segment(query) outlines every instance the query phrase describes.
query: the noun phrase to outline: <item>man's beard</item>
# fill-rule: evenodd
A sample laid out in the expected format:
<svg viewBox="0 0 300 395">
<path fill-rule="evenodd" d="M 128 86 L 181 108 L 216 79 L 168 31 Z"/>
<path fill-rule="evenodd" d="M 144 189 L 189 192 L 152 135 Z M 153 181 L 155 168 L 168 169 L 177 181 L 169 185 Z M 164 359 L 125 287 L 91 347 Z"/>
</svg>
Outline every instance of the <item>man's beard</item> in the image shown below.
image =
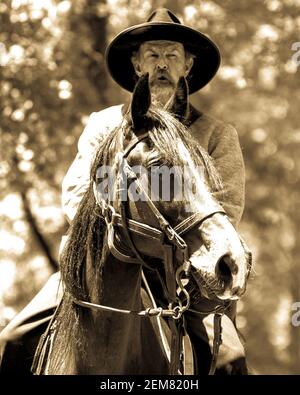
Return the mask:
<svg viewBox="0 0 300 395">
<path fill-rule="evenodd" d="M 150 85 L 152 104 L 156 105 L 163 108 L 173 95 L 176 87 L 176 85 L 170 75 L 165 71 L 158 72 L 150 78 Z"/>
</svg>

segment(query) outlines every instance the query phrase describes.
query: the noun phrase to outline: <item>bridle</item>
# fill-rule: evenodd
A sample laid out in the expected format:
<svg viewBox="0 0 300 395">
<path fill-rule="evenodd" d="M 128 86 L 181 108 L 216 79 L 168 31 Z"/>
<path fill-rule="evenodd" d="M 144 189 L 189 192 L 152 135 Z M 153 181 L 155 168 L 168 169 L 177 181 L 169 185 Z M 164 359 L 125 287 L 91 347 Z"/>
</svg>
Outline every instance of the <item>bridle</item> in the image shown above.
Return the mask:
<svg viewBox="0 0 300 395">
<path fill-rule="evenodd" d="M 127 158 L 131 151 L 142 141 L 147 139 L 149 135 L 147 132 L 139 136 L 135 135 L 127 147 L 119 157 L 119 174 L 117 182 L 118 193 L 128 197 L 128 185 L 125 179 L 131 184 L 135 182 L 135 186 L 143 197 L 143 200 L 158 222 L 158 228 L 127 218 L 125 199 L 119 199 L 119 212 L 101 196 L 94 183 L 94 192 L 97 204 L 100 210 L 100 215 L 106 222 L 108 246 L 111 254 L 121 261 L 139 264 L 148 269 L 153 270 L 141 255 L 134 243 L 131 235 L 136 234 L 143 237 L 148 242 L 158 242 L 163 250 L 163 258 L 165 274 L 165 282 L 159 277 L 168 300 L 168 308 L 155 307 L 140 311 L 125 310 L 79 300 L 74 298 L 74 303 L 80 306 L 91 309 L 109 311 L 124 314 L 131 314 L 143 317 L 163 316 L 168 318 L 169 325 L 172 334 L 171 349 L 170 374 L 178 374 L 180 363 L 182 337 L 185 331 L 183 316 L 184 312 L 188 310 L 201 314 L 215 313 L 216 320 L 215 327 L 220 327 L 221 317 L 225 310 L 224 305 L 218 306 L 211 312 L 198 312 L 190 309 L 190 295 L 184 284 L 184 280 L 189 280 L 191 265 L 189 258 L 188 247 L 182 237 L 186 233 L 217 213 L 227 215 L 217 202 L 212 201 L 209 207 L 204 207 L 203 211 L 194 213 L 173 228 L 157 208 L 141 184 L 136 174 L 128 162 Z M 213 353 L 213 359 L 210 374 L 214 373 L 217 355 L 221 337 L 221 328 L 215 334 Z M 115 241 L 115 228 L 121 228 L 125 234 L 127 250 L 126 252 Z M 181 253 L 180 266 L 175 270 L 175 254 Z"/>
</svg>

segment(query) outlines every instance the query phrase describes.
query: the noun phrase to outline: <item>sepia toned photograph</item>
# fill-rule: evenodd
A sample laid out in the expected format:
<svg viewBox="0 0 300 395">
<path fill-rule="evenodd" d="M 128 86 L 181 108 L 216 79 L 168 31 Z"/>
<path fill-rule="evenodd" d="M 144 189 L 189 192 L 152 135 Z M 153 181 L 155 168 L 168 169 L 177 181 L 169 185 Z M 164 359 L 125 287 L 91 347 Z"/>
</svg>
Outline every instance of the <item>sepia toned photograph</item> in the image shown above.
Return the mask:
<svg viewBox="0 0 300 395">
<path fill-rule="evenodd" d="M 300 376 L 300 135 L 299 96 L 300 56 L 300 0 L 0 0 L 0 329 L 0 376 L 98 375 L 97 390 L 200 390 L 203 376 Z M 143 382 L 129 377 L 145 377 Z"/>
</svg>

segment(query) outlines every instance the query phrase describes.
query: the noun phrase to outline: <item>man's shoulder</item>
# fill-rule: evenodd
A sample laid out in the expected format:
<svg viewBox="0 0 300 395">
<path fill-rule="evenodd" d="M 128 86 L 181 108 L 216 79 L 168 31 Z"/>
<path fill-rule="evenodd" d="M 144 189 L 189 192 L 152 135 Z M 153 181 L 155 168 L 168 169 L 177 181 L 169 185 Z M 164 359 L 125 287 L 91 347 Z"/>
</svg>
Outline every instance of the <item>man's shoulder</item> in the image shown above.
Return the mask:
<svg viewBox="0 0 300 395">
<path fill-rule="evenodd" d="M 212 132 L 225 131 L 229 129 L 230 130 L 235 129 L 232 124 L 228 123 L 209 114 L 205 113 L 200 113 L 199 117 L 195 120 L 194 125 L 202 128 L 206 130 L 210 130 Z"/>
<path fill-rule="evenodd" d="M 122 112 L 123 104 L 118 104 L 120 105 L 116 105 L 105 108 L 98 111 L 96 111 L 91 114 L 91 118 L 93 118 L 93 120 L 102 120 L 100 121 L 106 120 L 110 122 L 112 121 L 121 120 L 123 115 Z"/>
<path fill-rule="evenodd" d="M 203 113 L 199 112 L 199 116 L 197 118 L 190 127 L 192 134 L 201 145 L 210 153 L 214 150 L 216 146 L 223 145 L 223 146 L 232 145 L 236 145 L 239 139 L 236 129 L 232 125 L 221 120 L 208 114 Z"/>
<path fill-rule="evenodd" d="M 105 134 L 119 125 L 122 121 L 123 117 L 122 110 L 123 104 L 119 104 L 121 105 L 116 105 L 103 109 L 99 111 L 95 111 L 90 114 L 89 118 L 84 130 L 83 136 L 83 140 L 87 138 L 89 139 L 94 137 L 98 138 L 101 135 Z"/>
</svg>

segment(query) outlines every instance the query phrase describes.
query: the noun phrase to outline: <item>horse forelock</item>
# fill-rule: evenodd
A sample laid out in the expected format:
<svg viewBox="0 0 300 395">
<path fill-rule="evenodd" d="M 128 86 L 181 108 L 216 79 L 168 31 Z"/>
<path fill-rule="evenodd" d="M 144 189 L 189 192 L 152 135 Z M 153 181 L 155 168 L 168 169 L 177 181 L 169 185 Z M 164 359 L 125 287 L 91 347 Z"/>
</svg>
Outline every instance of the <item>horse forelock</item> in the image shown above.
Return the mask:
<svg viewBox="0 0 300 395">
<path fill-rule="evenodd" d="M 213 163 L 212 159 L 208 154 L 192 135 L 187 127 L 173 116 L 169 111 L 154 107 L 151 107 L 147 113 L 148 121 L 145 125 L 149 135 L 150 142 L 153 147 L 153 151 L 156 151 L 158 159 L 164 164 L 181 168 L 187 165 L 196 168 L 200 168 L 205 170 L 204 174 L 209 188 L 213 191 L 219 191 L 223 188 L 221 179 Z M 130 123 L 127 127 L 131 127 Z M 183 151 L 182 146 L 185 148 Z"/>
</svg>

